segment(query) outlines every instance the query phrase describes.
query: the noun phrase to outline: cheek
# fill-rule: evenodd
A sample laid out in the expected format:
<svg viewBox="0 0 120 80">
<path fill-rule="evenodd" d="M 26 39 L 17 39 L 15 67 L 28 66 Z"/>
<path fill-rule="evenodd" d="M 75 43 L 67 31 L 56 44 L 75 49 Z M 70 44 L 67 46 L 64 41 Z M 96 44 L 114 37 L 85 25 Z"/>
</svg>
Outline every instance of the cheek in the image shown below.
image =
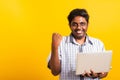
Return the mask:
<svg viewBox="0 0 120 80">
<path fill-rule="evenodd" d="M 74 27 L 70 27 L 71 31 L 75 30 L 75 28 Z"/>
<path fill-rule="evenodd" d="M 87 31 L 87 27 L 83 27 L 84 30 Z"/>
</svg>

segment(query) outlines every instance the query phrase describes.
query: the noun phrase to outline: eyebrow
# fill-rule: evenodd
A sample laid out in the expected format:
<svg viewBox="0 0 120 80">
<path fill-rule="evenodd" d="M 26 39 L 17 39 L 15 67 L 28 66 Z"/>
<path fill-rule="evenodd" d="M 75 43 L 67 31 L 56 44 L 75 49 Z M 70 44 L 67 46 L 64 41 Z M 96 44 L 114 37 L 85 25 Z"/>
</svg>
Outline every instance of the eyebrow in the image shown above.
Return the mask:
<svg viewBox="0 0 120 80">
<path fill-rule="evenodd" d="M 85 22 L 78 22 L 80 23 L 74 22 L 71 23 L 76 23 L 78 24 L 83 23 L 87 23 Z"/>
</svg>

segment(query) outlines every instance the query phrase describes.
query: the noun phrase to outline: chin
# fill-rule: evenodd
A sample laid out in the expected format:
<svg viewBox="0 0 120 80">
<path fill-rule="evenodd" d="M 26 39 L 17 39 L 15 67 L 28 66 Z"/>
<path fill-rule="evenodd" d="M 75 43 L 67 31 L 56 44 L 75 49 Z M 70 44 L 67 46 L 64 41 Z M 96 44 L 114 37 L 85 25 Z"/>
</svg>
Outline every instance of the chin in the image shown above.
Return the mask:
<svg viewBox="0 0 120 80">
<path fill-rule="evenodd" d="M 85 35 L 86 34 L 82 34 L 74 36 L 78 39 L 80 39 L 84 37 Z"/>
<path fill-rule="evenodd" d="M 82 36 L 75 36 L 76 39 L 80 39 L 84 37 Z"/>
<path fill-rule="evenodd" d="M 83 37 L 84 36 L 81 36 L 77 37 L 77 39 L 82 39 Z"/>
<path fill-rule="evenodd" d="M 79 39 L 83 38 L 85 35 L 83 34 L 73 34 L 74 38 Z"/>
</svg>

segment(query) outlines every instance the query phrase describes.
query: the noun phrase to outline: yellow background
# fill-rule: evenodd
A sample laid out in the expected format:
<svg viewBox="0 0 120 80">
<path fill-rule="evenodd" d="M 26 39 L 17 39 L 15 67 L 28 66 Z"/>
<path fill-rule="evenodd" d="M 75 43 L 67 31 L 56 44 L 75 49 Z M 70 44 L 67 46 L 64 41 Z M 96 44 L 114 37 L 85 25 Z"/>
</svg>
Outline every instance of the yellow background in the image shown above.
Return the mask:
<svg viewBox="0 0 120 80">
<path fill-rule="evenodd" d="M 100 39 L 104 42 L 106 49 L 112 49 L 113 51 L 112 66 L 111 72 L 110 70 L 109 75 L 103 80 L 119 80 L 120 78 L 119 74 L 120 70 L 119 68 L 120 66 L 119 59 L 120 61 L 120 49 L 119 45 L 120 45 L 119 41 L 120 41 L 119 35 L 120 29 L 120 15 L 119 17 L 120 11 L 120 1 L 118 0 L 0 0 L 0 80 L 57 80 L 58 78 L 59 77 L 54 77 L 50 72 L 50 71 L 47 67 L 47 58 L 49 54 L 51 46 L 51 36 L 53 32 L 57 32 L 63 35 L 63 36 L 68 35 L 69 35 L 70 32 L 68 24 L 67 17 L 70 11 L 75 8 L 86 8 L 90 16 L 90 22 L 88 32 L 89 35 Z"/>
</svg>

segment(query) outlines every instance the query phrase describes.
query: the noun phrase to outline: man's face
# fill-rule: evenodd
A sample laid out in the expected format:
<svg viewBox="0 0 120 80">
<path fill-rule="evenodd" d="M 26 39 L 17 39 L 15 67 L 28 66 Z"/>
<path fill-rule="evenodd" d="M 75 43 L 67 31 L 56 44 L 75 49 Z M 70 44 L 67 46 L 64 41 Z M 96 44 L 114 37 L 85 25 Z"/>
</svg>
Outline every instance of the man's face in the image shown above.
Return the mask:
<svg viewBox="0 0 120 80">
<path fill-rule="evenodd" d="M 71 22 L 70 27 L 71 30 L 73 35 L 76 39 L 80 39 L 84 37 L 86 34 L 88 26 L 88 24 L 84 17 L 80 16 L 76 16 Z"/>
</svg>

